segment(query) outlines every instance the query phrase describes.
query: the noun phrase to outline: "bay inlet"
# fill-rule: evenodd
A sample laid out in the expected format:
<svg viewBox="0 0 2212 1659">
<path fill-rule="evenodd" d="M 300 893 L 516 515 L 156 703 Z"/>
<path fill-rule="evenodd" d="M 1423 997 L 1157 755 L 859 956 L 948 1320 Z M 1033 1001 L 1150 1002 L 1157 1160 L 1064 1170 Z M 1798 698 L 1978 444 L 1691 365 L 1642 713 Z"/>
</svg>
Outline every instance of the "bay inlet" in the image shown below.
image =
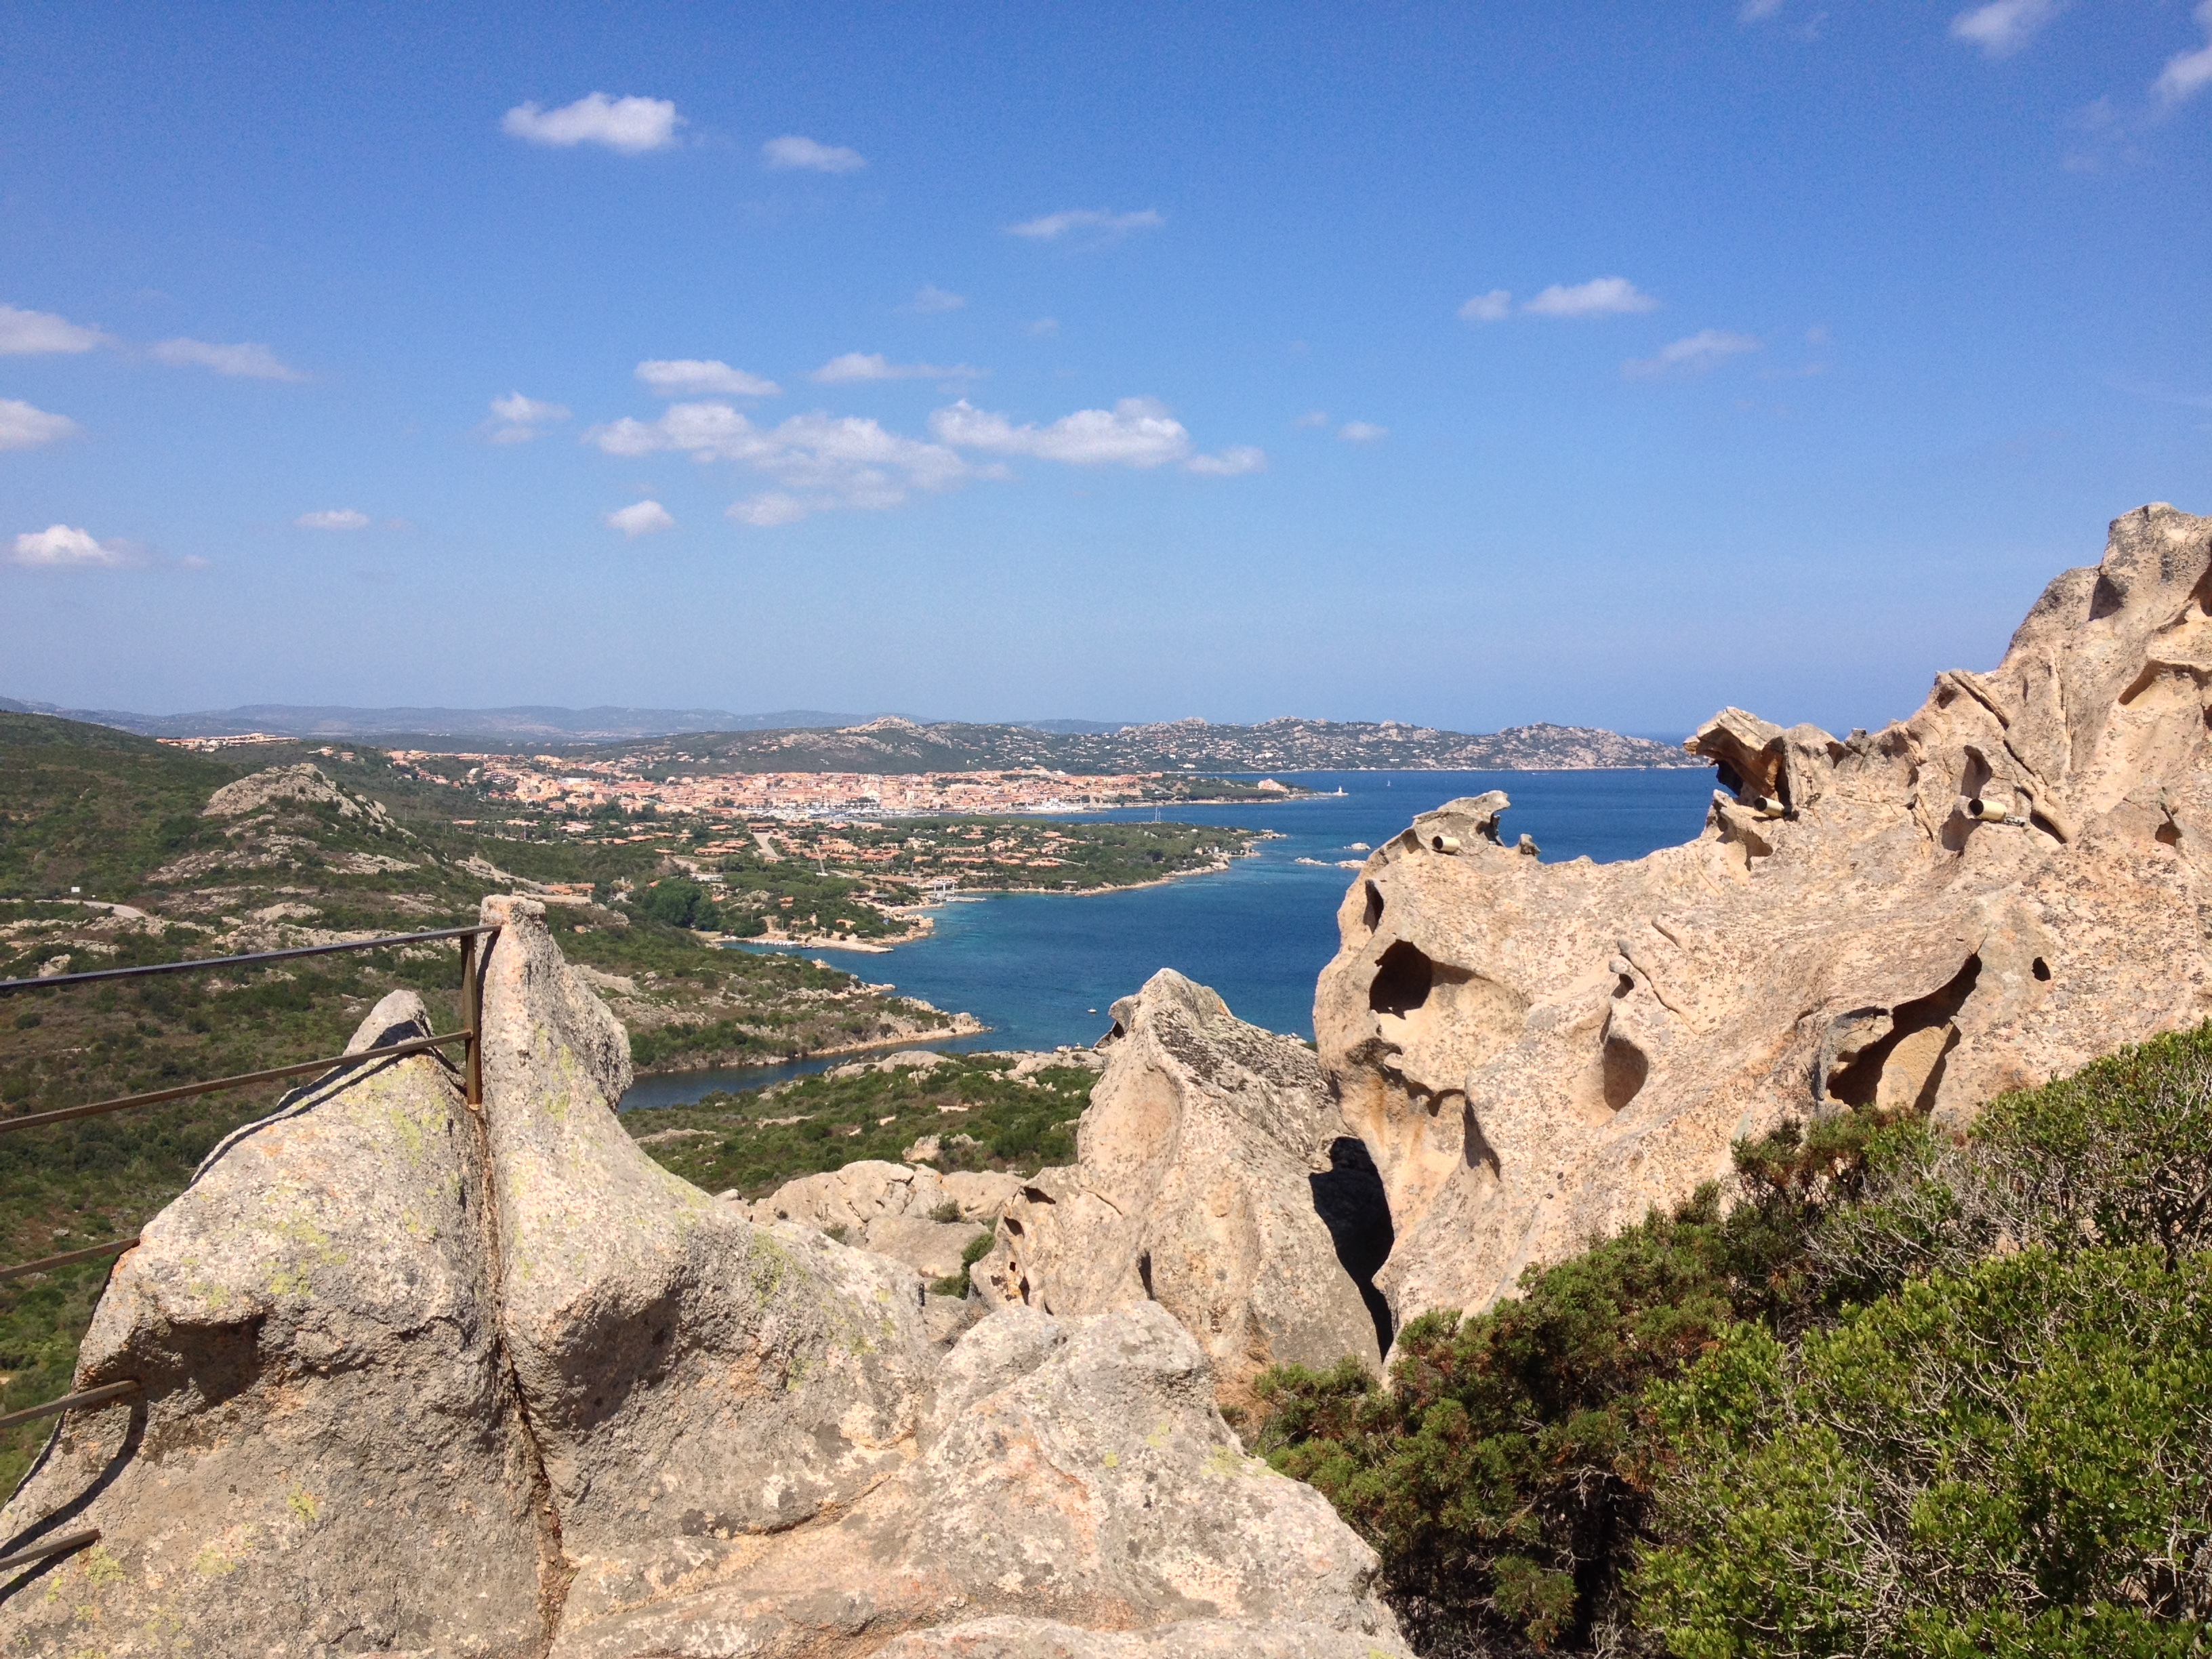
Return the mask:
<svg viewBox="0 0 2212 1659">
<path fill-rule="evenodd" d="M 1241 1019 L 1310 1038 L 1314 981 L 1337 947 L 1335 912 L 1364 852 L 1403 830 L 1413 817 L 1452 799 L 1502 788 L 1513 800 L 1499 828 L 1507 843 L 1529 834 L 1548 863 L 1586 856 L 1602 863 L 1638 857 L 1698 835 L 1713 787 L 1713 773 L 1703 768 L 1664 770 L 1286 773 L 1277 776 L 1323 793 L 1273 804 L 1176 806 L 1176 822 L 1246 827 L 1275 833 L 1224 872 L 1085 896 L 1032 893 L 971 895 L 937 908 L 932 934 L 882 954 L 809 946 L 805 952 L 946 1010 L 973 1012 L 988 1028 L 981 1035 L 934 1046 L 975 1049 L 1028 1049 L 1093 1042 L 1110 1024 L 1109 1005 L 1165 966 L 1217 989 Z M 784 1065 L 657 1074 L 640 1079 L 623 1102 L 626 1108 L 684 1104 L 716 1090 L 749 1089 L 826 1068 L 852 1055 Z M 1151 819 L 1146 807 L 1070 816 L 1080 821 Z"/>
</svg>

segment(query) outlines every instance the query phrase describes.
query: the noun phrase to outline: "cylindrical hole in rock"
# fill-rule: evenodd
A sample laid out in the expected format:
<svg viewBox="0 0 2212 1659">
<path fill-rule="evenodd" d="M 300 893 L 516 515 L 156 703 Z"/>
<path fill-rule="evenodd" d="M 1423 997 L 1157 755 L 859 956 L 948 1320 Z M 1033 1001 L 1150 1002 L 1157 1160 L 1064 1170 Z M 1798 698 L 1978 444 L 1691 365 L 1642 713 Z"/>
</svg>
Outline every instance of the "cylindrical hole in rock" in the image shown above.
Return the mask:
<svg viewBox="0 0 2212 1659">
<path fill-rule="evenodd" d="M 2039 957 L 2033 959 L 2032 965 L 2032 972 L 2035 979 L 2040 981 L 2049 981 L 2051 978 L 2051 971 L 2045 959 Z"/>
<path fill-rule="evenodd" d="M 1391 945 L 1382 956 L 1369 993 L 1371 1011 L 1401 1017 L 1425 1004 L 1434 981 L 1434 964 L 1418 948 L 1401 939 Z"/>
<path fill-rule="evenodd" d="M 1364 925 L 1371 933 L 1379 924 L 1384 911 L 1384 900 L 1376 884 L 1370 881 L 1364 884 Z"/>
<path fill-rule="evenodd" d="M 1644 1053 L 1632 1042 L 1619 1036 L 1607 1036 L 1602 1049 L 1602 1090 L 1607 1106 L 1616 1114 L 1626 1107 L 1641 1090 L 1648 1078 L 1649 1060 Z"/>
</svg>

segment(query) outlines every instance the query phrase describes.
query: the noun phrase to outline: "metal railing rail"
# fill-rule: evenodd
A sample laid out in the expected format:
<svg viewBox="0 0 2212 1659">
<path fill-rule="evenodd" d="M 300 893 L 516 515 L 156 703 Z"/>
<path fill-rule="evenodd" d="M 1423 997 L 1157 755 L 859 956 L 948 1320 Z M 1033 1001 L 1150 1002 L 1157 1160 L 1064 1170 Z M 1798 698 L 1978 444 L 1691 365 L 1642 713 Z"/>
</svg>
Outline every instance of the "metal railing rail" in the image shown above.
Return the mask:
<svg viewBox="0 0 2212 1659">
<path fill-rule="evenodd" d="M 330 1073 L 462 1043 L 462 1086 L 469 1106 L 482 1108 L 480 963 L 498 924 L 457 927 L 247 954 L 0 981 L 0 998 L 27 991 L 61 990 L 106 981 L 232 968 L 257 967 L 289 959 L 455 939 L 460 946 L 462 1029 L 357 1052 L 0 1120 L 0 1135 L 310 1073 Z M 36 1419 L 133 1399 L 143 1391 L 137 1380 L 125 1380 L 75 1393 L 0 1416 L 0 1431 Z M 0 1283 L 75 1263 L 123 1254 L 141 1242 L 137 1235 L 0 1268 Z M 0 1556 L 0 1571 L 26 1565 L 98 1542 L 100 1530 L 90 1528 Z"/>
</svg>

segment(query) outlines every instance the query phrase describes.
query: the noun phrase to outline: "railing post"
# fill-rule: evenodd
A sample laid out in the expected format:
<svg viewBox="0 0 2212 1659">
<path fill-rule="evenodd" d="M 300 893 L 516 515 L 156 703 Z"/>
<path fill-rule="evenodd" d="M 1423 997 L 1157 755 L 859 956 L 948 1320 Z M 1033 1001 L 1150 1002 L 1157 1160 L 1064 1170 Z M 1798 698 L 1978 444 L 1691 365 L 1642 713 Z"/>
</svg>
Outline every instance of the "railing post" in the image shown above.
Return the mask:
<svg viewBox="0 0 2212 1659">
<path fill-rule="evenodd" d="M 481 1057 L 481 1011 L 477 968 L 479 957 L 478 936 L 471 934 L 461 939 L 461 1009 L 465 1035 L 464 1054 L 465 1092 L 467 1103 L 473 1109 L 481 1109 L 483 1097 Z"/>
</svg>

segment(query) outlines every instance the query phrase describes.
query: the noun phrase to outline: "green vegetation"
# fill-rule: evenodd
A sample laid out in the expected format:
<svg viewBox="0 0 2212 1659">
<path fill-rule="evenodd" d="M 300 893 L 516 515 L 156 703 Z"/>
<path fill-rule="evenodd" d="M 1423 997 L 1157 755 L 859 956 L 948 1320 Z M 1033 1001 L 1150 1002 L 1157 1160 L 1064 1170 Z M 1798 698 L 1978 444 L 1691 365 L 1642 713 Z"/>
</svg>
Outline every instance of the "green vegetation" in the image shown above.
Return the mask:
<svg viewBox="0 0 2212 1659">
<path fill-rule="evenodd" d="M 940 1137 L 939 1170 L 1007 1170 L 1028 1175 L 1046 1165 L 1073 1161 L 1073 1124 L 1087 1103 L 1096 1074 L 1085 1067 L 1048 1067 L 1023 1079 L 1011 1075 L 1016 1061 L 1007 1055 L 953 1054 L 933 1067 L 867 1068 L 845 1076 L 819 1075 L 743 1093 L 714 1093 L 693 1105 L 625 1113 L 623 1121 L 632 1134 L 664 1166 L 709 1191 L 735 1190 L 748 1199 L 763 1197 L 788 1180 L 864 1159 L 902 1160 L 904 1151 L 924 1134 Z"/>
<path fill-rule="evenodd" d="M 1385 1391 L 1355 1370 L 1269 1373 L 1261 1445 L 1279 1468 L 1313 1480 L 1383 1555 L 1389 1594 L 1423 1650 L 1664 1652 L 1684 1656 L 2199 1654 L 2212 1586 L 2212 1026 L 2142 1044 L 2045 1088 L 2004 1097 L 1961 1139 L 1854 1113 L 1739 1148 L 1734 1206 L 1716 1188 L 1522 1282 L 1522 1296 L 1475 1318 L 1435 1314 L 1407 1325 Z"/>
</svg>

